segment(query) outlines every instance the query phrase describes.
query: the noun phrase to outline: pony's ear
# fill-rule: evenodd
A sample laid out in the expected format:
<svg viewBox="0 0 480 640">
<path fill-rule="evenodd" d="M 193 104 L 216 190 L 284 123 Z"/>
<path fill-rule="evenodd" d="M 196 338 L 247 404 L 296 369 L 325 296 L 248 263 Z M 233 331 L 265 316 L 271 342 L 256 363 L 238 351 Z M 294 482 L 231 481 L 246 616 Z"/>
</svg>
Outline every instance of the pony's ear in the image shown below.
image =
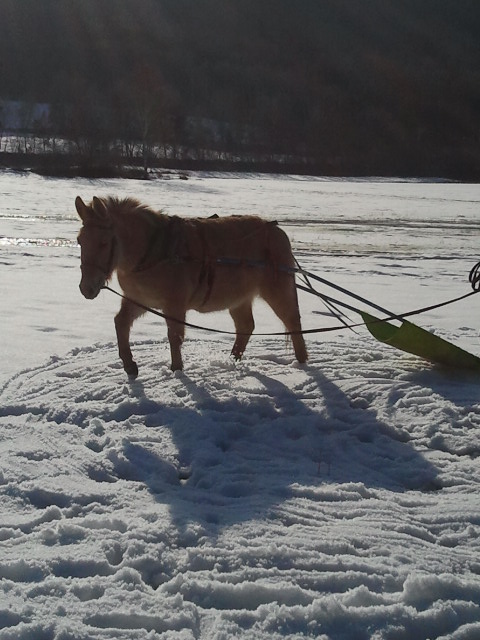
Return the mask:
<svg viewBox="0 0 480 640">
<path fill-rule="evenodd" d="M 85 204 L 81 198 L 80 196 L 77 196 L 75 200 L 75 206 L 78 214 L 82 221 L 85 221 L 89 214 L 89 208 Z"/>
<path fill-rule="evenodd" d="M 107 216 L 107 209 L 105 204 L 104 201 L 94 196 L 92 202 L 92 206 L 93 210 L 97 216 L 104 218 Z"/>
</svg>

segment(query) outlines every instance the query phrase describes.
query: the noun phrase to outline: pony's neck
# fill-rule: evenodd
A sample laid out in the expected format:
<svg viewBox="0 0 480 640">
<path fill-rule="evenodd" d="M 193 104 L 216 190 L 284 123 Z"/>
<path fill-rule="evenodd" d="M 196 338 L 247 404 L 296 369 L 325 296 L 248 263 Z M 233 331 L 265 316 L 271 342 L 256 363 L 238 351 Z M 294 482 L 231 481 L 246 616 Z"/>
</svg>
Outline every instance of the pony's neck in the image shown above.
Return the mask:
<svg viewBox="0 0 480 640">
<path fill-rule="evenodd" d="M 168 217 L 164 214 L 157 214 L 141 211 L 115 216 L 114 225 L 114 230 L 117 247 L 116 264 L 115 268 L 119 271 L 128 272 L 136 271 L 148 262 L 154 259 L 159 243 L 162 238 L 165 226 L 168 222 Z M 158 259 L 163 258 L 159 254 Z"/>
</svg>

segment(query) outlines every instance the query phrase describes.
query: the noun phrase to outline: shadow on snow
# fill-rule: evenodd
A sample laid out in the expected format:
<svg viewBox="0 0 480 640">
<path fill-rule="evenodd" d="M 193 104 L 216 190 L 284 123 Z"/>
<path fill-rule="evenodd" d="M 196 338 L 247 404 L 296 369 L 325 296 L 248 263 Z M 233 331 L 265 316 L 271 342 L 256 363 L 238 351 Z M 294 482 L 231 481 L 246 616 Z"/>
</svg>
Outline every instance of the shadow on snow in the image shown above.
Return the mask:
<svg viewBox="0 0 480 640">
<path fill-rule="evenodd" d="M 329 379 L 313 367 L 305 367 L 312 391 L 307 399 L 278 381 L 249 368 L 248 374 L 259 382 L 265 390 L 257 399 L 253 394 L 247 406 L 235 398 L 218 400 L 183 373 L 181 377 L 195 408 L 156 405 L 156 410 L 147 417 L 149 429 L 168 429 L 178 452 L 178 458 L 173 464 L 142 443 L 126 441 L 123 453 L 130 466 L 129 474 L 143 482 L 158 501 L 169 505 L 173 522 L 180 532 L 193 523 L 221 527 L 256 518 L 275 518 L 275 510 L 294 497 L 314 498 L 317 503 L 376 497 L 377 489 L 396 492 L 438 490 L 437 469 L 400 433 L 386 423 L 379 421 L 373 409 L 352 406 L 350 398 Z M 141 382 L 131 384 L 132 395 L 143 401 L 148 400 Z"/>
</svg>

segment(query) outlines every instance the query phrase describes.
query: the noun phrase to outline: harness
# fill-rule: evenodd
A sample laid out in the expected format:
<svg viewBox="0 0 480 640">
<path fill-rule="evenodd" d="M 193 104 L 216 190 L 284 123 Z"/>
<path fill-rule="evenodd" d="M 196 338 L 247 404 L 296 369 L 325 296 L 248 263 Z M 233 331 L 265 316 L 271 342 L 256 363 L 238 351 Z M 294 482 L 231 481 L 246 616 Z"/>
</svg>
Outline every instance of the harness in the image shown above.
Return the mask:
<svg viewBox="0 0 480 640">
<path fill-rule="evenodd" d="M 213 328 L 196 324 L 170 316 L 130 298 L 106 285 L 102 288 L 133 304 L 147 312 L 162 318 L 191 328 L 208 332 L 227 335 L 286 336 L 332 332 L 337 331 L 384 323 L 393 320 L 403 321 L 408 318 L 458 302 L 477 294 L 480 290 L 475 290 L 451 299 L 400 314 L 396 314 L 388 311 L 366 299 L 342 288 L 301 268 L 280 267 L 280 271 L 284 269 L 289 273 L 305 275 L 346 293 L 388 315 L 382 319 L 374 318 L 370 320 L 353 323 L 346 323 L 339 317 L 342 324 L 329 327 L 320 327 L 295 331 L 256 333 L 252 334 Z M 312 287 L 305 287 L 296 283 L 296 288 L 316 296 L 327 302 L 341 306 L 359 314 L 363 313 L 356 307 L 335 299 L 318 291 Z M 252 267 L 265 266 L 252 263 Z"/>
<path fill-rule="evenodd" d="M 189 262 L 202 262 L 198 280 L 198 288 L 206 281 L 207 286 L 202 306 L 209 300 L 213 286 L 216 266 L 239 266 L 253 268 L 272 268 L 278 273 L 287 273 L 293 277 L 297 274 L 302 276 L 308 286 L 296 284 L 296 288 L 319 297 L 328 305 L 339 305 L 351 311 L 362 314 L 357 307 L 335 299 L 316 290 L 309 282 L 309 278 L 328 286 L 348 296 L 366 304 L 388 316 L 380 320 L 375 319 L 371 322 L 347 323 L 337 314 L 337 318 L 342 322 L 341 326 L 317 328 L 291 332 L 280 332 L 256 334 L 265 336 L 303 334 L 335 331 L 346 328 L 351 329 L 368 324 L 380 323 L 391 320 L 403 321 L 408 317 L 421 314 L 465 299 L 480 292 L 480 262 L 473 267 L 468 277 L 473 290 L 468 293 L 446 301 L 399 314 L 395 314 L 348 290 L 302 268 L 297 261 L 295 267 L 274 264 L 267 243 L 267 260 L 249 260 L 227 257 L 216 257 L 211 255 L 210 247 L 200 227 L 199 231 L 202 247 L 202 256 L 197 258 L 190 255 L 182 256 L 178 254 L 179 236 L 178 231 L 182 223 L 181 217 L 169 216 L 166 228 L 159 225 L 149 242 L 145 253 L 132 271 L 136 273 L 152 268 L 160 262 L 170 261 L 174 263 Z M 190 323 L 173 318 L 127 297 L 111 288 L 105 284 L 102 288 L 107 290 L 145 310 L 167 320 L 173 320 L 188 327 L 218 333 L 240 335 L 235 332 L 214 329 Z M 108 278 L 112 272 L 116 246 L 115 237 L 113 233 L 107 266 L 91 263 L 81 262 L 81 267 L 92 267 L 97 269 Z M 110 225 L 94 224 L 97 228 L 112 230 Z M 278 224 L 274 220 L 268 224 Z M 215 214 L 212 218 L 219 217 Z"/>
<path fill-rule="evenodd" d="M 275 268 L 268 243 L 266 241 L 267 256 L 265 261 L 250 261 L 242 259 L 223 257 L 217 257 L 212 250 L 211 245 L 208 241 L 203 225 L 198 225 L 194 228 L 199 238 L 201 249 L 201 256 L 195 257 L 187 247 L 186 255 L 181 255 L 182 250 L 180 246 L 181 230 L 183 219 L 176 216 L 169 216 L 165 225 L 159 219 L 156 223 L 156 227 L 150 238 L 144 254 L 133 270 L 133 274 L 148 270 L 163 262 L 170 262 L 174 264 L 199 262 L 200 267 L 196 290 L 192 293 L 192 298 L 200 288 L 205 285 L 205 293 L 200 306 L 204 306 L 211 296 L 216 274 L 216 267 L 220 265 L 264 267 L 268 264 Z M 268 226 L 277 225 L 277 221 L 271 221 L 265 227 L 267 241 L 268 239 Z M 251 235 L 259 232 L 255 230 L 241 239 L 247 242 Z M 216 213 L 208 218 L 215 219 L 219 217 Z M 189 224 L 196 224 L 193 219 Z"/>
</svg>

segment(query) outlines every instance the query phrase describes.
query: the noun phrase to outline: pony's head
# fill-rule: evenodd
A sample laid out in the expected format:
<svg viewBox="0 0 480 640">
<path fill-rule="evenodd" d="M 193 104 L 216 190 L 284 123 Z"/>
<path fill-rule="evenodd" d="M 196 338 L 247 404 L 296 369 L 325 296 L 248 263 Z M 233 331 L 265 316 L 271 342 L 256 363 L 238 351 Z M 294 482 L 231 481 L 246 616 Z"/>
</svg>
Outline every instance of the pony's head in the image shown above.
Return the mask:
<svg viewBox="0 0 480 640">
<path fill-rule="evenodd" d="M 86 299 L 94 299 L 111 276 L 114 268 L 115 250 L 115 240 L 112 223 L 104 200 L 94 197 L 89 205 L 85 204 L 79 196 L 75 201 L 76 210 L 82 221 L 83 225 L 78 236 L 78 241 L 81 248 L 81 268 L 82 276 L 79 289 Z"/>
</svg>

